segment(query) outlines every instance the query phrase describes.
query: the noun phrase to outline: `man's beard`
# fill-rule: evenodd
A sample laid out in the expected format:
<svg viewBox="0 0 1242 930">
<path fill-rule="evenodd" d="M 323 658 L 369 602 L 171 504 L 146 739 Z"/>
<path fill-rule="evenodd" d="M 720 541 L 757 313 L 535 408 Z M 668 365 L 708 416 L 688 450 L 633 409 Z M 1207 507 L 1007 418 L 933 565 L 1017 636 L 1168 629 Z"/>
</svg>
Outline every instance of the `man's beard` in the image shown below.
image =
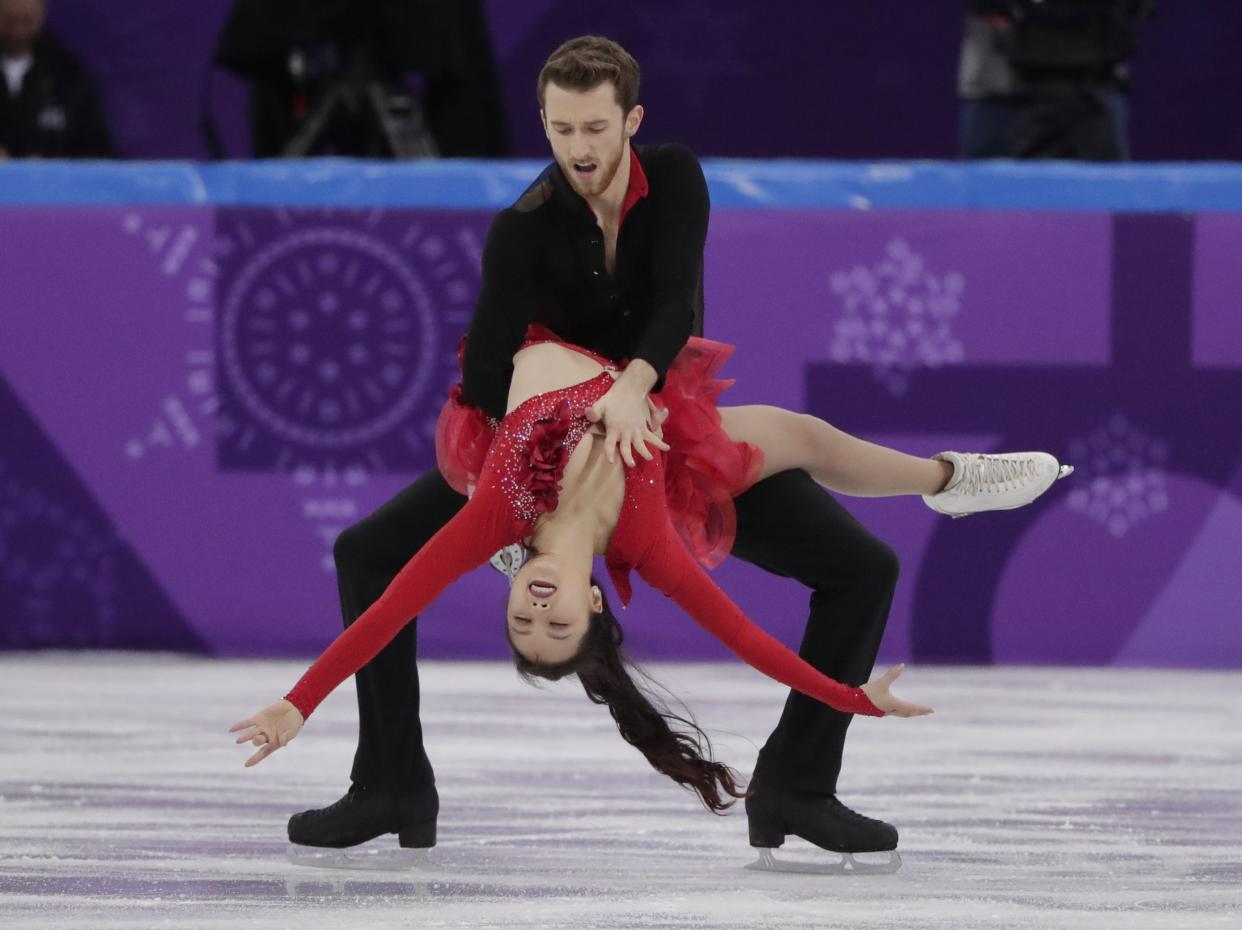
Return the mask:
<svg viewBox="0 0 1242 930">
<path fill-rule="evenodd" d="M 584 178 L 576 171 L 572 161 L 562 166 L 563 173 L 569 178 L 574 189 L 582 196 L 595 196 L 603 193 L 614 180 L 621 164 L 624 153 L 623 145 L 610 164 L 598 163 L 594 172 L 589 176 Z"/>
</svg>

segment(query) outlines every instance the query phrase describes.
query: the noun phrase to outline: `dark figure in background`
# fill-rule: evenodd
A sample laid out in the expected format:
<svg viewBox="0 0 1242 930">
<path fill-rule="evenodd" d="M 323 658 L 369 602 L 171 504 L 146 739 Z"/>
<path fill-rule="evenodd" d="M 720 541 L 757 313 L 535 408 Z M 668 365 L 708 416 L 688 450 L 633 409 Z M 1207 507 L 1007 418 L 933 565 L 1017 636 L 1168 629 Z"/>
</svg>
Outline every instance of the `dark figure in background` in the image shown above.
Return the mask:
<svg viewBox="0 0 1242 930">
<path fill-rule="evenodd" d="M 74 56 L 44 30 L 47 0 L 0 0 L 0 158 L 109 158 L 115 154 L 97 89 Z"/>
<path fill-rule="evenodd" d="M 500 157 L 508 154 L 507 127 L 482 0 L 236 0 L 217 45 L 215 62 L 250 81 L 250 117 L 254 157 L 333 155 L 369 157 L 469 156 Z"/>
<path fill-rule="evenodd" d="M 960 126 L 960 155 L 965 158 L 1040 158 L 1115 161 L 1129 160 L 1127 137 L 1129 71 L 1138 25 L 1150 15 L 1156 0 L 969 0 L 959 68 Z"/>
</svg>

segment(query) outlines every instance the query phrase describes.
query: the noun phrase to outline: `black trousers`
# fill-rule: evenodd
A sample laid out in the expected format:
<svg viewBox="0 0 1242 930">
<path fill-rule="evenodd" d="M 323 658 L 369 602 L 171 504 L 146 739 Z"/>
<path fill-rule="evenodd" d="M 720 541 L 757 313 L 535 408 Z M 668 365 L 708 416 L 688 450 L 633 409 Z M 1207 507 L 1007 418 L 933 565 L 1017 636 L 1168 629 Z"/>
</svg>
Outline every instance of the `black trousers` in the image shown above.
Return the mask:
<svg viewBox="0 0 1242 930">
<path fill-rule="evenodd" d="M 854 686 L 867 682 L 877 655 L 898 575 L 898 559 L 891 548 L 870 533 L 804 471 L 787 471 L 765 479 L 737 498 L 738 532 L 733 554 L 766 570 L 799 581 L 810 589 L 810 616 L 798 653 L 826 675 Z M 416 623 L 409 623 L 356 677 L 360 725 L 359 743 L 351 775 L 354 784 L 399 795 L 414 794 L 434 784 L 434 773 L 424 749 L 419 713 Z M 376 600 L 412 555 L 465 504 L 465 498 L 453 491 L 436 470 L 418 479 L 367 517 L 343 531 L 333 545 L 341 603 L 346 628 Z M 760 752 L 750 787 L 765 785 L 834 794 L 847 730 L 853 717 L 791 690 L 776 728 Z"/>
</svg>

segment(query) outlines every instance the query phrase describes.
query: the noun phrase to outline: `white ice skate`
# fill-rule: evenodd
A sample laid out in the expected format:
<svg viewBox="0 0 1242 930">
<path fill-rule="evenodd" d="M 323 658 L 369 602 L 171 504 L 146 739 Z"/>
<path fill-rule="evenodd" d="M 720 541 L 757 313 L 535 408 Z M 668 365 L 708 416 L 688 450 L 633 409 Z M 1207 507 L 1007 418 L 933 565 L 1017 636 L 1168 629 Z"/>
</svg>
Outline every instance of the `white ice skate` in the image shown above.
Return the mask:
<svg viewBox="0 0 1242 930">
<path fill-rule="evenodd" d="M 364 845 L 342 848 L 310 847 L 291 843 L 287 851 L 287 858 L 291 863 L 306 867 L 372 871 L 408 871 L 433 867 L 429 848 L 395 848 L 385 845 Z"/>
<path fill-rule="evenodd" d="M 900 854 L 896 849 L 875 853 L 858 854 L 852 853 L 839 853 L 840 861 L 814 861 L 777 859 L 772 849 L 760 848 L 757 860 L 745 866 L 748 870 L 821 875 L 891 874 L 899 870 L 903 864 Z M 865 855 L 864 860 L 858 860 L 855 855 Z"/>
<path fill-rule="evenodd" d="M 946 487 L 939 492 L 921 497 L 930 509 L 957 518 L 982 511 L 1015 509 L 1033 501 L 1046 491 L 1056 480 L 1072 473 L 1074 469 L 1072 465 L 1060 465 L 1055 457 L 1045 452 L 1024 452 L 997 454 L 965 453 L 945 451 L 931 457 L 952 463 L 954 471 Z"/>
</svg>

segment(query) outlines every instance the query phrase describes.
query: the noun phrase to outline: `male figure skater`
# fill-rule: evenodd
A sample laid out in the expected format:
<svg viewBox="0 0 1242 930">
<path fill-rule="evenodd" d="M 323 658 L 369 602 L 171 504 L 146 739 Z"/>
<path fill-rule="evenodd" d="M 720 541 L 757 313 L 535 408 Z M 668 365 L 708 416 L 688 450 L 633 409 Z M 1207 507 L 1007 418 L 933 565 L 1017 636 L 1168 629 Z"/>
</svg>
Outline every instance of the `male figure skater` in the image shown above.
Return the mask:
<svg viewBox="0 0 1242 930">
<path fill-rule="evenodd" d="M 610 357 L 634 359 L 599 403 L 610 457 L 619 454 L 628 465 L 659 443 L 648 422 L 647 394 L 660 390 L 667 367 L 692 333 L 701 334 L 703 254 L 709 211 L 708 189 L 695 155 L 680 145 L 630 146 L 644 114 L 637 102 L 639 67 L 626 50 L 606 39 L 586 35 L 567 42 L 550 55 L 537 80 L 541 115 L 555 159 L 515 202 L 495 217 L 485 243 L 482 279 L 463 364 L 463 399 L 497 417 L 504 416 L 514 354 L 530 322 L 544 324 L 565 339 Z M 775 573 L 797 579 L 812 589 L 810 618 L 800 649 L 800 656 L 827 675 L 857 687 L 869 680 L 899 573 L 894 551 L 867 531 L 804 471 L 787 471 L 763 480 L 736 500 L 738 524 L 734 555 Z M 294 844 L 345 848 L 394 831 L 403 847 L 434 846 L 438 797 L 420 726 L 415 623 L 411 623 L 356 676 L 361 731 L 349 792 L 327 808 L 294 814 L 287 829 Z M 789 833 L 836 852 L 895 850 L 899 836 L 892 825 L 854 813 L 835 797 L 846 731 L 853 716 L 791 691 L 778 724 L 759 754 L 746 805 L 752 846 L 780 846 Z M 333 548 L 346 627 L 374 602 L 410 558 L 465 502 L 432 470 L 340 536 Z M 945 482 L 962 486 L 963 460 L 942 461 Z M 942 489 L 933 498 L 960 493 Z"/>
</svg>

